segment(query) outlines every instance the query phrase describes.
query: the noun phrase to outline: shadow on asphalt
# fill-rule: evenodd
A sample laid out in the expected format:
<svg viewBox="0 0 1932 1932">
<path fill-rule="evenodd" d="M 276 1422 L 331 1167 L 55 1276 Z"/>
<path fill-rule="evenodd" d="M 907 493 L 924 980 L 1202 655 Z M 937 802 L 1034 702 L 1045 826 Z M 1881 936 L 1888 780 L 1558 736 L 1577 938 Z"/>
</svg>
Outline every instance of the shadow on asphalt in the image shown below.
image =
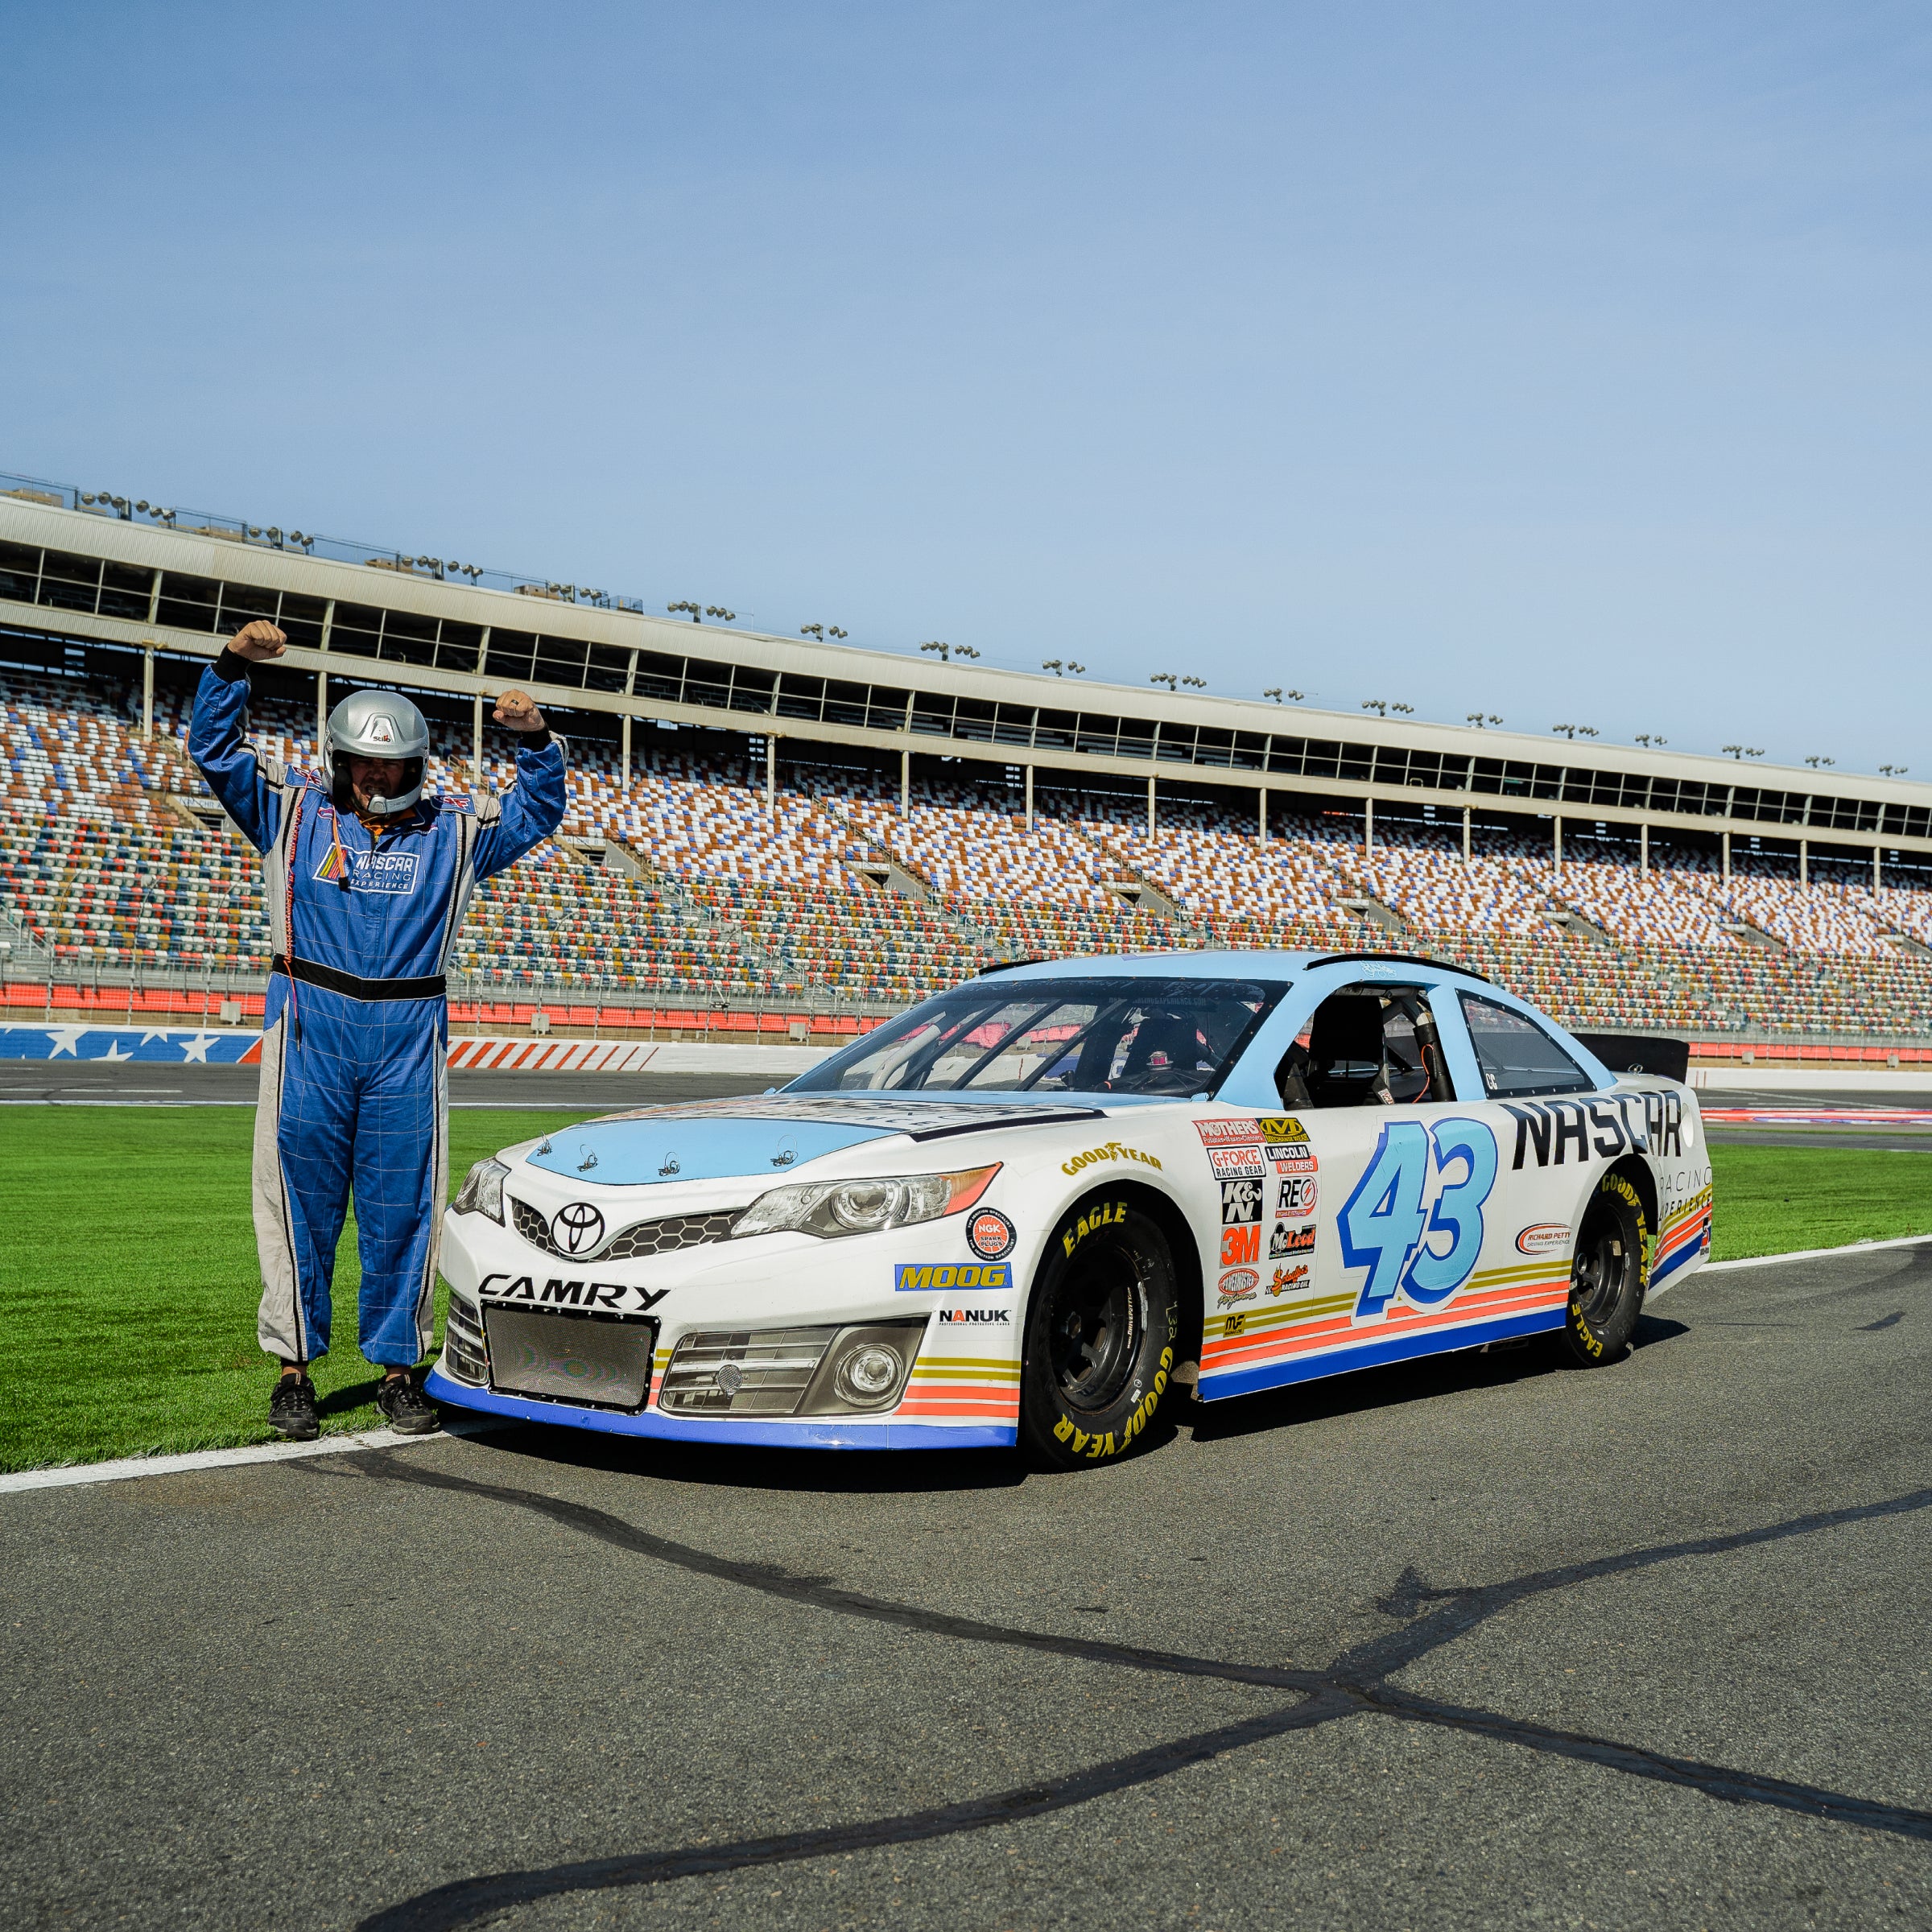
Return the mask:
<svg viewBox="0 0 1932 1932">
<path fill-rule="evenodd" d="M 568 1429 L 521 1426 L 490 1432 L 486 1439 L 494 1451 L 535 1463 L 702 1486 L 791 1494 L 916 1494 L 1013 1488 L 1032 1478 L 1083 1473 L 1033 1471 L 1018 1451 L 870 1452 L 793 1451 L 605 1435 Z M 1546 1341 L 1536 1338 L 1523 1343 L 1337 1377 L 1210 1406 L 1189 1398 L 1165 1409 L 1134 1454 L 1156 1454 L 1183 1435 L 1204 1442 L 1230 1439 L 1451 1394 L 1571 1372 Z M 1682 1322 L 1648 1315 L 1640 1319 L 1632 1347 L 1641 1351 L 1690 1332 Z M 332 1403 L 368 1400 L 371 1395 L 344 1390 Z"/>
</svg>

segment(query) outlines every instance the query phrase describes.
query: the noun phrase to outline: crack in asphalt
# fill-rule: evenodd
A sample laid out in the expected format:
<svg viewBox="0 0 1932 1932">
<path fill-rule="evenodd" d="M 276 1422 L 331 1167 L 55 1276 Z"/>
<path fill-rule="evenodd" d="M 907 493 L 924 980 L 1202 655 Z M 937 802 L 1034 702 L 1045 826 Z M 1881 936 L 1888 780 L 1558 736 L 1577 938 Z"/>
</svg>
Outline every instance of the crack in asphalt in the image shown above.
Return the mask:
<svg viewBox="0 0 1932 1932">
<path fill-rule="evenodd" d="M 467 1494 L 529 1511 L 613 1546 L 787 1601 L 921 1633 L 1124 1668 L 1296 1692 L 1300 1701 L 1282 1708 L 1002 1793 L 848 1825 L 474 1876 L 434 1888 L 363 1918 L 356 1932 L 449 1932 L 538 1901 L 574 1892 L 611 1890 L 935 1839 L 1044 1815 L 1165 1777 L 1236 1749 L 1354 1715 L 1388 1716 L 1484 1737 L 1695 1790 L 1720 1802 L 1765 1806 L 1932 1841 L 1932 1814 L 1430 1699 L 1383 1680 L 1515 1604 L 1541 1594 L 1690 1557 L 1711 1556 L 1932 1508 L 1932 1488 L 1744 1530 L 1674 1542 L 1536 1572 L 1486 1586 L 1438 1589 L 1410 1567 L 1376 1606 L 1411 1627 L 1348 1649 L 1326 1669 L 1252 1665 L 996 1624 L 868 1595 L 773 1565 L 735 1561 L 660 1537 L 592 1506 L 425 1468 L 378 1450 L 345 1455 L 332 1468 L 309 1465 L 314 1474 L 347 1474 Z"/>
</svg>

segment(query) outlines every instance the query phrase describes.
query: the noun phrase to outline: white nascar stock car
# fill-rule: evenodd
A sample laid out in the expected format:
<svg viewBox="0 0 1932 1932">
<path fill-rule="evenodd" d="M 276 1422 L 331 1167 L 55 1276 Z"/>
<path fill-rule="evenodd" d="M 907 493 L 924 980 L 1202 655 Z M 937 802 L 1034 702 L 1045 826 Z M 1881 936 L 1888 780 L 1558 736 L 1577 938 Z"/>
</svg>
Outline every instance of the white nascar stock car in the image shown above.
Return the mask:
<svg viewBox="0 0 1932 1932">
<path fill-rule="evenodd" d="M 1696 1100 L 1679 1080 L 1612 1071 L 1578 1039 L 1480 976 L 1406 955 L 1203 952 L 1055 961 L 997 969 L 915 1007 L 766 1096 L 622 1112 L 509 1150 L 473 1167 L 446 1219 L 441 1266 L 452 1290 L 444 1352 L 427 1387 L 440 1402 L 536 1421 L 670 1439 L 845 1448 L 1023 1447 L 1037 1462 L 1067 1466 L 1122 1455 L 1146 1431 L 1178 1384 L 1210 1402 L 1314 1378 L 1538 1334 L 1583 1366 L 1621 1358 L 1649 1289 L 1700 1264 L 1710 1246 L 1711 1176 Z M 1598 1042 L 1623 1060 L 1662 1043 Z"/>
</svg>

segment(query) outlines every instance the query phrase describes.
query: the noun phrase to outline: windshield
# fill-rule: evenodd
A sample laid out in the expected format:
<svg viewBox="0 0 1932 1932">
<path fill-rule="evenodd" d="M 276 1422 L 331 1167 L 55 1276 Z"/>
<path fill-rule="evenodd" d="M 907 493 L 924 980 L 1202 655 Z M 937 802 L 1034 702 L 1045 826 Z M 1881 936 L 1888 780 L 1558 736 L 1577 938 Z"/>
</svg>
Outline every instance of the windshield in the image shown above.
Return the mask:
<svg viewBox="0 0 1932 1932">
<path fill-rule="evenodd" d="M 930 1000 L 864 1037 L 789 1085 L 786 1092 L 917 1091 L 1212 1096 L 1257 1028 L 1287 989 L 1286 983 L 1193 979 L 1069 978 L 1028 981 L 997 975 Z"/>
</svg>

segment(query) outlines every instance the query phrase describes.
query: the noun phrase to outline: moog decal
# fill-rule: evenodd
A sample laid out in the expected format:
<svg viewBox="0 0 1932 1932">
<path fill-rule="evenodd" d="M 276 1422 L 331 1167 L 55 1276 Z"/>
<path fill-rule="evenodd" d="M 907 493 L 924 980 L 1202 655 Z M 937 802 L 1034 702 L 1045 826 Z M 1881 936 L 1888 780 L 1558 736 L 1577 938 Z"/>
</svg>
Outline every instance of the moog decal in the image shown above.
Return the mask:
<svg viewBox="0 0 1932 1932">
<path fill-rule="evenodd" d="M 895 1265 L 894 1285 L 896 1292 L 948 1291 L 973 1290 L 1001 1291 L 1012 1286 L 1011 1267 L 1005 1263 L 978 1263 L 939 1265 L 902 1263 Z"/>
</svg>

